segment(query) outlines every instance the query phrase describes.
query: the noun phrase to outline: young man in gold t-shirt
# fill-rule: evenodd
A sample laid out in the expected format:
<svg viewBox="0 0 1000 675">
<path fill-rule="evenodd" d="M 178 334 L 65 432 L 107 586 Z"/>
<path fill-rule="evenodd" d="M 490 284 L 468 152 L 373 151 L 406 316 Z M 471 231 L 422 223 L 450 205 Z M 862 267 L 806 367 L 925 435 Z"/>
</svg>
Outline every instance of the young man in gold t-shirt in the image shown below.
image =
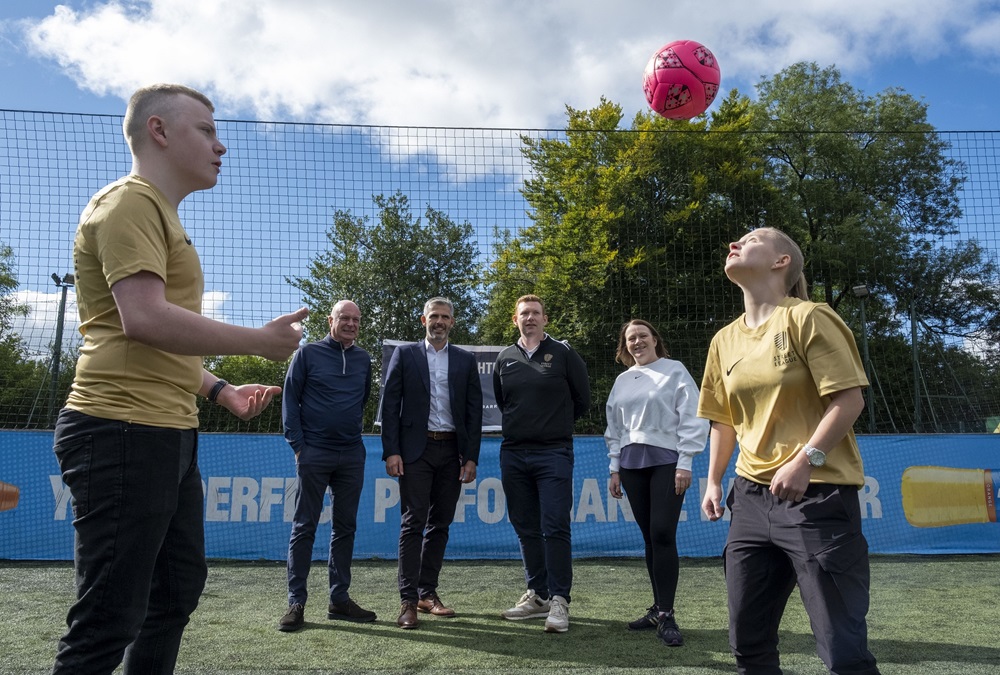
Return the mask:
<svg viewBox="0 0 1000 675">
<path fill-rule="evenodd" d="M 74 242 L 75 281 L 83 339 L 72 390 L 55 426 L 54 450 L 73 498 L 77 600 L 68 612 L 67 629 L 59 644 L 54 673 L 111 673 L 124 660 L 124 673 L 171 673 L 174 667 L 183 630 L 200 597 L 206 576 L 202 485 L 197 463 L 197 395 L 205 396 L 245 420 L 260 414 L 281 388 L 256 384 L 230 385 L 202 368 L 202 356 L 248 354 L 284 361 L 300 344 L 305 308 L 278 318 L 257 329 L 229 325 L 201 316 L 203 277 L 198 255 L 176 212 L 186 195 L 215 186 L 226 149 L 216 135 L 212 103 L 200 92 L 178 85 L 157 85 L 136 91 L 128 105 L 123 128 L 133 156 L 132 173 L 100 190 L 83 211 Z"/>
</svg>

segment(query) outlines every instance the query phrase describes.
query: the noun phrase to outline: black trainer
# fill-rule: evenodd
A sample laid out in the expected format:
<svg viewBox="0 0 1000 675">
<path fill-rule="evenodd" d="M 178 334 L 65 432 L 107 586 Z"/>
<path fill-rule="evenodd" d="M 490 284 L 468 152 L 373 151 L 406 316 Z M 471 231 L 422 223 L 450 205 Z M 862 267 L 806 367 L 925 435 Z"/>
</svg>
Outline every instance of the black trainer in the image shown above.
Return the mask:
<svg viewBox="0 0 1000 675">
<path fill-rule="evenodd" d="M 374 622 L 377 617 L 375 613 L 369 610 L 364 609 L 357 605 L 352 599 L 348 598 L 344 603 L 330 603 L 328 610 L 328 619 L 335 620 L 343 620 L 361 623 Z"/>
<path fill-rule="evenodd" d="M 278 630 L 285 632 L 293 632 L 299 630 L 304 624 L 304 606 L 298 603 L 294 603 L 289 606 L 287 613 L 279 620 Z"/>
<path fill-rule="evenodd" d="M 654 605 L 649 608 L 644 616 L 628 623 L 628 630 L 638 631 L 656 628 L 657 624 L 658 610 L 656 605 Z"/>
<path fill-rule="evenodd" d="M 658 618 L 657 629 L 657 637 L 667 646 L 674 647 L 683 645 L 683 637 L 675 619 L 673 610 L 672 610 Z"/>
</svg>

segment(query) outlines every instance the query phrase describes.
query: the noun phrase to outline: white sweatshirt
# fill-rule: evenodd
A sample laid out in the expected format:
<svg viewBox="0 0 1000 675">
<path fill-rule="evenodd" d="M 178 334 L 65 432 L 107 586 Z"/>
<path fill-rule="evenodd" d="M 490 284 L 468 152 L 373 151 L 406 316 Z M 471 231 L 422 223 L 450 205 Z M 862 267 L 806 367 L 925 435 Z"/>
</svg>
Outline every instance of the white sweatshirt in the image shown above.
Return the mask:
<svg viewBox="0 0 1000 675">
<path fill-rule="evenodd" d="M 661 358 L 645 366 L 635 365 L 618 376 L 606 404 L 607 427 L 605 435 L 611 472 L 619 472 L 621 448 L 630 444 L 639 443 L 675 450 L 679 456 L 677 468 L 690 471 L 694 455 L 704 450 L 709 432 L 710 421 L 696 417 L 699 390 L 692 376 L 680 362 L 665 358 Z"/>
</svg>

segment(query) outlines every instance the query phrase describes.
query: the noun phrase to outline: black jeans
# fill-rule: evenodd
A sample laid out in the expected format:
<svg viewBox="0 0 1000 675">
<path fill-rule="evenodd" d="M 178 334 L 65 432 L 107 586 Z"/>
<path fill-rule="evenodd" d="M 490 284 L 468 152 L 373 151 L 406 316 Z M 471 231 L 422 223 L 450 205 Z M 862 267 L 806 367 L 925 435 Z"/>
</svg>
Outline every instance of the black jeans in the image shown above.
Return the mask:
<svg viewBox="0 0 1000 675">
<path fill-rule="evenodd" d="M 203 489 L 197 462 L 197 431 L 152 427 L 92 417 L 66 408 L 59 413 L 53 445 L 63 478 L 73 497 L 77 599 L 67 615 L 68 630 L 60 641 L 53 673 L 110 673 L 124 660 L 124 673 L 172 674 L 185 626 L 197 605 L 207 577 L 204 540 Z"/>
<path fill-rule="evenodd" d="M 645 547 L 645 561 L 654 596 L 654 603 L 661 612 L 673 610 L 679 575 L 679 559 L 676 541 L 676 533 L 684 496 L 676 494 L 675 484 L 676 464 L 669 464 L 637 469 L 621 468 L 619 475 L 633 514 L 643 536 Z"/>
<path fill-rule="evenodd" d="M 295 511 L 289 543 L 287 563 L 288 595 L 289 605 L 297 603 L 305 605 L 308 597 L 307 580 L 313 556 L 313 546 L 322 511 L 326 489 L 330 488 L 332 507 L 331 537 L 328 562 L 329 598 L 330 603 L 342 603 L 348 599 L 351 580 L 351 569 L 357 525 L 357 513 L 364 481 L 365 452 L 362 448 L 343 451 L 311 452 L 309 463 L 297 463 L 298 491 L 295 502 Z"/>
<path fill-rule="evenodd" d="M 571 520 L 574 456 L 571 448 L 534 450 L 501 450 L 500 463 L 502 482 L 507 502 L 508 514 L 519 540 L 527 587 L 543 598 L 559 595 L 569 602 L 572 583 Z"/>
<path fill-rule="evenodd" d="M 415 602 L 436 590 L 457 502 L 461 492 L 460 472 L 461 466 L 455 439 L 438 441 L 428 439 L 424 452 L 416 461 L 404 465 L 404 473 L 399 479 L 401 503 L 401 523 L 399 540 L 398 583 L 401 599 Z"/>
</svg>

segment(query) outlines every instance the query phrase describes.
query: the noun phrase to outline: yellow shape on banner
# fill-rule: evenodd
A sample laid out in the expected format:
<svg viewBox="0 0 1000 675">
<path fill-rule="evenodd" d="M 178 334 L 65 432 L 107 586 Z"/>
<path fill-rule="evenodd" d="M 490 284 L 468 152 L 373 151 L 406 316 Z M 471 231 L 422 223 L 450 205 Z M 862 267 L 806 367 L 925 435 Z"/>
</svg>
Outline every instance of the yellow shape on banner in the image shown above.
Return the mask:
<svg viewBox="0 0 1000 675">
<path fill-rule="evenodd" d="M 903 473 L 901 487 L 904 514 L 908 522 L 915 527 L 937 527 L 960 524 L 996 522 L 997 485 L 994 481 L 992 470 L 976 469 L 963 469 L 933 466 L 910 466 Z"/>
</svg>

